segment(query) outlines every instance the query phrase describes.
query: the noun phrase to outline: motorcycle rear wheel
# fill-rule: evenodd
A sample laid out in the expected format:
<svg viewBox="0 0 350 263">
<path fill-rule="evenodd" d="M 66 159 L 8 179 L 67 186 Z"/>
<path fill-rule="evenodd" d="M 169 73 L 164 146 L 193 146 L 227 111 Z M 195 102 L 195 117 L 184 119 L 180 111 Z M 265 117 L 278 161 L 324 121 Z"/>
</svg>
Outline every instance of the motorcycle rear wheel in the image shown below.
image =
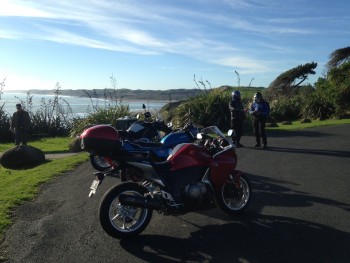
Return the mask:
<svg viewBox="0 0 350 263">
<path fill-rule="evenodd" d="M 90 162 L 93 168 L 98 171 L 105 171 L 110 168 L 111 168 L 111 165 L 107 162 L 103 156 L 92 153 L 89 157 L 90 158 Z"/>
<path fill-rule="evenodd" d="M 250 202 L 252 196 L 252 192 L 251 185 L 249 179 L 243 174 L 238 177 L 229 177 L 221 189 L 221 190 L 217 195 L 217 202 L 219 207 L 225 212 L 231 215 L 238 215 L 242 213 L 248 206 Z"/>
<path fill-rule="evenodd" d="M 148 225 L 152 217 L 153 211 L 152 209 L 121 205 L 119 201 L 119 195 L 124 194 L 142 196 L 148 191 L 144 188 L 136 183 L 128 182 L 113 187 L 107 192 L 106 192 L 101 201 L 99 211 L 100 224 L 107 234 L 115 238 L 122 239 L 134 237 L 140 234 Z"/>
</svg>

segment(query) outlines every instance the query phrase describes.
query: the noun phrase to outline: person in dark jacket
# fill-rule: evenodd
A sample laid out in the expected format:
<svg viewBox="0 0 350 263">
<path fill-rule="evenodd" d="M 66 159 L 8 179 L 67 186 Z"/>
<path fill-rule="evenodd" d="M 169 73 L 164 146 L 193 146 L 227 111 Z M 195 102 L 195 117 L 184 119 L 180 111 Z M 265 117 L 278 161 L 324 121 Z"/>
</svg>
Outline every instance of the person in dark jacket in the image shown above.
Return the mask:
<svg viewBox="0 0 350 263">
<path fill-rule="evenodd" d="M 245 119 L 245 115 L 243 106 L 241 100 L 241 94 L 239 91 L 235 91 L 233 92 L 232 93 L 232 98 L 230 102 L 229 103 L 229 109 L 231 113 L 231 128 L 235 131 L 235 135 L 232 139 L 236 146 L 237 147 L 243 147 L 243 146 L 240 142 L 241 137 L 243 132 L 243 124 Z"/>
<path fill-rule="evenodd" d="M 13 114 L 12 118 L 11 129 L 15 134 L 15 145 L 27 145 L 27 140 L 28 132 L 30 125 L 30 117 L 28 112 L 22 109 L 22 105 L 20 104 L 16 104 L 17 111 Z"/>
<path fill-rule="evenodd" d="M 267 138 L 265 130 L 266 120 L 270 113 L 270 107 L 268 102 L 264 100 L 262 94 L 258 91 L 254 96 L 253 101 L 250 107 L 249 113 L 254 116 L 253 117 L 253 122 L 254 134 L 256 138 L 256 143 L 253 147 L 261 147 L 261 138 L 263 143 L 262 147 L 264 150 L 267 146 Z"/>
</svg>

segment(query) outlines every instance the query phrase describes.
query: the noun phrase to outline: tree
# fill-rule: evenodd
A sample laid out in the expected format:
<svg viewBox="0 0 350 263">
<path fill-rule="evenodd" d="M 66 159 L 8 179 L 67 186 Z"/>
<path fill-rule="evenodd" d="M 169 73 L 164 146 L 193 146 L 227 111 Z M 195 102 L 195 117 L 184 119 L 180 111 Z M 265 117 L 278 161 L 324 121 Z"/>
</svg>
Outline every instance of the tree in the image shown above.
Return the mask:
<svg viewBox="0 0 350 263">
<path fill-rule="evenodd" d="M 331 53 L 330 58 L 326 66 L 328 71 L 327 78 L 328 81 L 335 91 L 337 98 L 337 103 L 339 108 L 344 110 L 350 108 L 350 102 L 349 104 L 350 96 L 350 45 L 349 47 L 341 48 L 336 50 Z"/>
<path fill-rule="evenodd" d="M 317 66 L 318 63 L 312 62 L 302 65 L 300 65 L 285 72 L 279 75 L 269 86 L 266 92 L 266 96 L 270 99 L 275 99 L 281 96 L 289 98 L 296 93 L 298 87 L 307 79 L 309 74 L 315 74 L 314 70 Z"/>
<path fill-rule="evenodd" d="M 327 73 L 329 73 L 333 68 L 337 68 L 343 64 L 343 63 L 348 62 L 350 61 L 350 45 L 349 47 L 341 48 L 336 50 L 331 53 L 330 58 L 326 66 Z"/>
<path fill-rule="evenodd" d="M 327 94 L 328 97 L 332 99 L 335 106 L 335 115 L 342 116 L 346 111 L 350 109 L 350 49 L 350 45 L 349 47 L 341 48 L 336 50 L 331 53 L 330 58 L 326 65 L 326 72 L 327 70 L 326 78 L 322 82 L 318 81 L 316 87 L 317 91 L 318 90 L 322 89 L 323 93 Z"/>
<path fill-rule="evenodd" d="M 343 63 L 340 66 L 332 68 L 329 72 L 328 77 L 328 81 L 335 91 L 337 99 L 336 101 L 337 105 L 339 108 L 339 113 L 346 110 L 350 109 L 350 61 Z"/>
</svg>

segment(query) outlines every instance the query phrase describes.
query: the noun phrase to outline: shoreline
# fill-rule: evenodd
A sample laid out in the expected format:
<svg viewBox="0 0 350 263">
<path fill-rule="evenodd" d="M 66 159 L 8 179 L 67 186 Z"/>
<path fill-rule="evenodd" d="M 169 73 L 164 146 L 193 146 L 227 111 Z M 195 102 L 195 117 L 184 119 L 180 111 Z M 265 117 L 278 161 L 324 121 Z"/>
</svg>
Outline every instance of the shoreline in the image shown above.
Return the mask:
<svg viewBox="0 0 350 263">
<path fill-rule="evenodd" d="M 68 96 L 72 97 L 94 99 L 104 99 L 115 98 L 118 100 L 122 99 L 124 101 L 153 101 L 162 102 L 177 101 L 186 100 L 189 98 L 194 97 L 203 92 L 201 89 L 182 89 L 160 90 L 153 90 L 139 89 L 135 90 L 125 89 L 116 89 L 118 90 L 104 89 L 82 90 L 81 89 L 75 90 L 70 89 L 64 90 L 65 89 L 55 90 L 40 90 L 36 89 L 30 90 L 15 89 L 11 90 L 7 90 L 3 89 L 1 92 L 5 95 L 10 94 L 8 95 L 15 94 L 19 96 L 32 96 L 37 97 L 44 96 L 55 96 L 55 92 L 59 93 L 59 97 L 64 97 Z"/>
<path fill-rule="evenodd" d="M 170 102 L 169 100 L 161 99 L 145 99 L 135 98 L 137 99 L 125 98 L 127 99 L 122 99 L 122 102 L 143 102 L 145 105 L 147 102 L 162 103 L 168 103 Z M 99 97 L 94 97 L 71 95 L 59 95 L 59 97 L 66 98 L 66 97 L 73 98 L 82 98 L 92 100 L 112 101 L 114 101 L 113 100 L 101 98 Z M 13 95 L 14 96 L 18 95 L 27 96 L 26 93 L 28 92 L 24 92 L 14 91 L 13 92 L 3 91 L 0 96 L 0 103 L 2 99 L 1 95 L 8 95 L 7 96 Z M 34 93 L 33 93 L 29 94 L 32 96 L 36 96 L 40 97 L 41 96 L 55 96 L 55 94 Z M 177 100 L 171 100 L 172 103 L 173 102 L 179 101 Z M 117 102 L 121 100 L 117 98 Z"/>
</svg>

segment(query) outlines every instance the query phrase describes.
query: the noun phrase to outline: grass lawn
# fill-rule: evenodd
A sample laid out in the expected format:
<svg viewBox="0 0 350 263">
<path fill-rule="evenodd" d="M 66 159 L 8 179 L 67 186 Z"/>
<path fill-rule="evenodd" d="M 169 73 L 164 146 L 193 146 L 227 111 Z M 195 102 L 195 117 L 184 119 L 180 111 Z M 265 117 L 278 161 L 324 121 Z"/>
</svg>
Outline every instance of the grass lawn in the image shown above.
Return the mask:
<svg viewBox="0 0 350 263">
<path fill-rule="evenodd" d="M 350 119 L 341 119 L 339 120 L 323 120 L 325 121 L 314 120 L 310 123 L 302 123 L 299 121 L 293 121 L 291 125 L 284 125 L 281 123 L 277 123 L 279 127 L 266 127 L 266 129 L 270 131 L 279 130 L 284 130 L 288 131 L 306 129 L 304 128 L 309 128 L 323 126 L 337 125 L 346 124 L 350 124 Z"/>
<path fill-rule="evenodd" d="M 38 192 L 40 185 L 61 174 L 67 171 L 72 170 L 79 164 L 88 160 L 88 154 L 84 152 L 73 156 L 47 161 L 43 164 L 30 169 L 18 170 L 7 169 L 1 166 L 0 167 L 0 238 L 0 244 L 3 237 L 4 232 L 11 223 L 11 219 L 10 215 L 11 209 L 25 201 L 32 200 Z M 45 153 L 60 153 L 69 151 L 69 143 L 72 138 L 48 138 L 33 142 L 28 141 L 28 145 L 35 147 L 41 150 Z M 0 152 L 3 152 L 15 146 L 11 143 L 7 144 L 0 144 Z"/>
<path fill-rule="evenodd" d="M 72 140 L 72 138 L 68 137 L 59 137 L 55 138 L 44 138 L 39 140 L 33 141 L 28 141 L 28 145 L 37 148 L 41 150 L 45 153 L 59 153 L 68 152 L 69 150 L 69 144 Z M 0 152 L 3 152 L 11 148 L 15 147 L 14 143 L 0 143 Z"/>
</svg>

